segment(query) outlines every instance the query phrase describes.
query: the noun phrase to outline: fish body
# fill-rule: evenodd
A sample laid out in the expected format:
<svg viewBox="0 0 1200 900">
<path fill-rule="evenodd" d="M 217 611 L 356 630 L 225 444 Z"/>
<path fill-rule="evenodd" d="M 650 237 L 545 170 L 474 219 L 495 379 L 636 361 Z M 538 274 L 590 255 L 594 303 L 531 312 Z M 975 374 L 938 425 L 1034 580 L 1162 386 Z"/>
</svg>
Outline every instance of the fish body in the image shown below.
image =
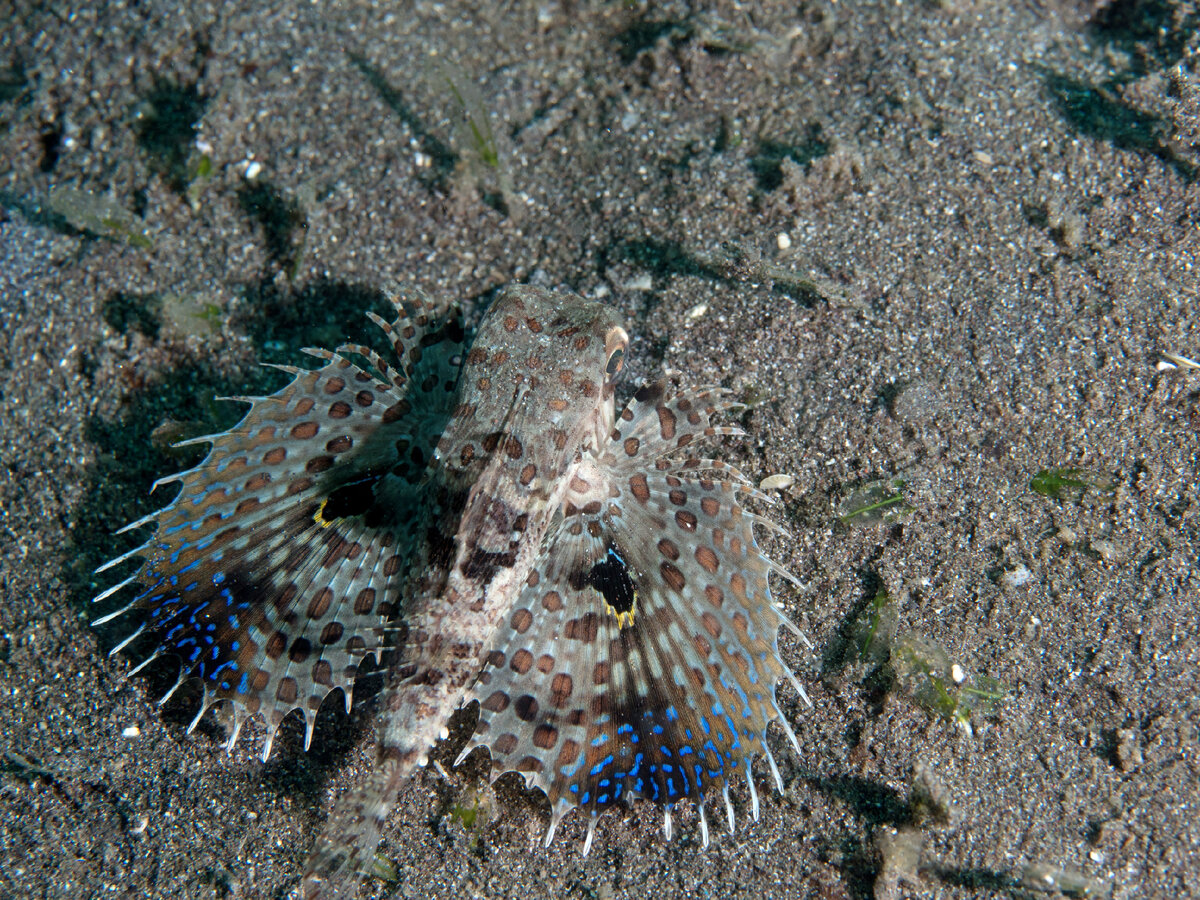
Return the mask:
<svg viewBox="0 0 1200 900">
<path fill-rule="evenodd" d="M 513 769 L 547 793 L 552 809 L 547 844 L 563 814 L 578 806 L 595 818 L 611 806 L 644 796 L 670 807 L 684 798 L 698 804 L 706 844 L 705 802 L 721 793 L 733 828 L 728 779 L 740 770 L 754 791 L 749 764 L 762 754 L 780 782 L 764 733 L 777 720 L 800 749 L 775 700 L 775 685 L 785 676 L 807 697 L 779 656 L 777 635 L 785 620 L 771 597 L 768 575 L 783 572 L 758 548 L 746 502 L 760 496 L 734 468 L 693 452 L 703 440 L 741 432 L 711 419 L 734 404 L 718 389 L 669 395 L 661 382 L 644 386 L 618 415 L 614 395 L 629 341 L 613 310 L 582 298 L 517 285 L 495 299 L 467 352 L 459 315 L 421 298 L 396 299 L 396 321 L 375 320 L 390 341 L 393 361 L 360 344 L 307 352 L 324 362 L 317 370 L 287 369 L 294 381 L 272 396 L 252 398 L 244 420 L 228 432 L 200 439 L 213 445 L 199 466 L 171 478 L 182 486 L 173 503 L 130 527 L 154 524 L 154 536 L 122 558 L 141 557 L 139 572 L 96 599 L 136 582 L 142 590 L 115 615 L 137 609 L 159 655 L 181 658 L 179 684 L 193 676 L 205 684 L 202 708 L 226 699 L 234 708 L 231 748 L 246 718 L 262 714 L 268 726 L 264 760 L 281 721 L 297 707 L 307 716 L 306 748 L 321 701 L 338 688 L 348 704 L 361 660 L 395 650 L 377 706 L 378 760 L 370 775 L 339 799 L 306 865 L 304 892 L 307 897 L 347 897 L 372 864 L 382 825 L 404 779 L 423 762 L 461 704 L 479 702 L 480 720 L 463 754 L 487 746 L 495 777 Z"/>
</svg>

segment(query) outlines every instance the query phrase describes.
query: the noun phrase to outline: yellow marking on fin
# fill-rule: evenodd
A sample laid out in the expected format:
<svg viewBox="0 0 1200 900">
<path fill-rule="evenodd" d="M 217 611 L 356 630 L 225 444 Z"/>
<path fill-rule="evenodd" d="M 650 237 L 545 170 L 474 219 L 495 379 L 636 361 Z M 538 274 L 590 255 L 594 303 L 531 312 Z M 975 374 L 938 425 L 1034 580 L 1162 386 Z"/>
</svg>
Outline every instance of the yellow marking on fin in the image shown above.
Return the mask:
<svg viewBox="0 0 1200 900">
<path fill-rule="evenodd" d="M 323 518 L 323 511 L 328 501 L 327 499 L 324 499 L 313 516 L 314 522 L 323 528 L 327 528 L 334 523 Z"/>
<path fill-rule="evenodd" d="M 637 603 L 637 592 L 635 588 L 634 594 L 633 605 L 627 610 L 623 612 L 619 612 L 602 597 L 606 612 L 616 617 L 619 629 L 623 629 L 627 627 L 632 627 L 634 620 Z"/>
</svg>

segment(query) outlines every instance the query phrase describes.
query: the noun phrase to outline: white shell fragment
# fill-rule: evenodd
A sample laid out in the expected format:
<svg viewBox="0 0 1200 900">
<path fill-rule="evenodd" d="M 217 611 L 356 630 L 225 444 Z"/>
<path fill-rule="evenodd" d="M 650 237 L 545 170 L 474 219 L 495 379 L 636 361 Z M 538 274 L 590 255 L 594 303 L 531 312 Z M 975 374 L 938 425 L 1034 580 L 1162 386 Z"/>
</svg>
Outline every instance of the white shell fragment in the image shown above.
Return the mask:
<svg viewBox="0 0 1200 900">
<path fill-rule="evenodd" d="M 1192 369 L 1200 369 L 1200 363 L 1190 358 L 1164 351 L 1161 354 L 1165 359 L 1176 366 Z M 1161 370 L 1166 367 L 1160 362 L 1158 368 Z"/>
<path fill-rule="evenodd" d="M 790 487 L 795 481 L 794 477 L 788 474 L 775 474 L 762 479 L 758 487 L 763 491 L 772 490 L 781 490 Z"/>
</svg>

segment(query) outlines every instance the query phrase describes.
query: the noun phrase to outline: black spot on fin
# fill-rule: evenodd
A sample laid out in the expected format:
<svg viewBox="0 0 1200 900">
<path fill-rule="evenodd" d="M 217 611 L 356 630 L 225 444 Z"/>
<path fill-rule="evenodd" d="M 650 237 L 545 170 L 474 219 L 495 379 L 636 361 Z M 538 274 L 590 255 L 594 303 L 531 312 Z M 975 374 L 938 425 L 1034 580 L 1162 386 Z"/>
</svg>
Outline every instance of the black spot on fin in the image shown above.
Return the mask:
<svg viewBox="0 0 1200 900">
<path fill-rule="evenodd" d="M 637 596 L 636 589 L 624 559 L 616 549 L 610 546 L 605 557 L 594 564 L 585 581 L 602 594 L 608 606 L 617 614 L 629 613 L 634 607 Z"/>
</svg>

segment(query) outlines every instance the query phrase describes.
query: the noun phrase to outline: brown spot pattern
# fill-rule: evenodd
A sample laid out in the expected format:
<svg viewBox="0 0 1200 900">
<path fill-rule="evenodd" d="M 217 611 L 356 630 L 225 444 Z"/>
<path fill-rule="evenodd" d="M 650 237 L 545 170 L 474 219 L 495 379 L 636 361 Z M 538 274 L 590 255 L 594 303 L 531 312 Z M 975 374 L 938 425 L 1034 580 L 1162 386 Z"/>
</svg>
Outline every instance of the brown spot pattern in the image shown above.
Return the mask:
<svg viewBox="0 0 1200 900">
<path fill-rule="evenodd" d="M 551 683 L 552 704 L 558 708 L 564 707 L 569 699 L 573 690 L 573 680 L 571 675 L 560 672 L 555 675 Z"/>
<path fill-rule="evenodd" d="M 696 548 L 694 555 L 696 559 L 705 570 L 712 574 L 716 574 L 719 564 L 718 557 L 712 548 L 703 545 Z"/>
<path fill-rule="evenodd" d="M 729 583 L 734 595 L 740 602 L 744 603 L 748 602 L 745 579 L 739 572 L 735 572 L 730 576 Z"/>
<path fill-rule="evenodd" d="M 287 645 L 287 637 L 282 631 L 275 631 L 264 646 L 264 653 L 271 659 L 278 659 L 283 653 Z"/>
<path fill-rule="evenodd" d="M 518 744 L 518 740 L 516 736 L 510 733 L 505 733 L 498 737 L 493 744 L 493 748 L 500 754 L 504 756 L 512 753 L 516 748 Z"/>
<path fill-rule="evenodd" d="M 537 715 L 539 707 L 537 700 L 532 696 L 527 694 L 519 697 L 514 701 L 514 713 L 522 720 L 528 722 L 533 720 Z"/>
<path fill-rule="evenodd" d="M 680 570 L 670 562 L 665 561 L 660 564 L 660 571 L 664 580 L 671 589 L 677 592 L 682 592 L 686 582 L 684 576 Z"/>
<path fill-rule="evenodd" d="M 674 414 L 668 407 L 660 406 L 657 410 L 662 438 L 668 440 L 672 439 L 675 435 L 676 431 L 676 418 Z"/>
<path fill-rule="evenodd" d="M 557 760 L 556 765 L 560 767 L 571 765 L 578 757 L 582 746 L 577 742 L 571 739 L 567 739 L 563 743 Z"/>
<path fill-rule="evenodd" d="M 353 608 L 356 614 L 365 616 L 370 614 L 374 607 L 376 596 L 376 591 L 372 588 L 365 588 L 360 591 L 355 600 Z"/>
<path fill-rule="evenodd" d="M 510 705 L 510 698 L 504 691 L 497 690 L 480 703 L 482 708 L 495 713 L 503 712 Z"/>
<path fill-rule="evenodd" d="M 646 477 L 643 473 L 633 476 L 630 480 L 630 487 L 634 497 L 641 503 L 646 503 L 650 497 L 650 492 Z"/>
<path fill-rule="evenodd" d="M 309 619 L 320 619 L 327 613 L 333 601 L 333 591 L 328 586 L 319 591 L 309 604 L 306 613 Z"/>
<path fill-rule="evenodd" d="M 290 704 L 295 703 L 298 697 L 298 685 L 296 679 L 292 677 L 284 677 L 279 683 L 276 692 L 277 699 L 286 704 Z"/>
<path fill-rule="evenodd" d="M 333 457 L 324 455 L 310 459 L 305 466 L 305 471 L 311 474 L 318 474 L 327 470 L 333 466 L 334 462 Z"/>
<path fill-rule="evenodd" d="M 514 611 L 511 617 L 510 623 L 512 628 L 520 634 L 524 634 L 529 628 L 533 621 L 532 613 L 527 609 L 521 608 Z"/>
</svg>

